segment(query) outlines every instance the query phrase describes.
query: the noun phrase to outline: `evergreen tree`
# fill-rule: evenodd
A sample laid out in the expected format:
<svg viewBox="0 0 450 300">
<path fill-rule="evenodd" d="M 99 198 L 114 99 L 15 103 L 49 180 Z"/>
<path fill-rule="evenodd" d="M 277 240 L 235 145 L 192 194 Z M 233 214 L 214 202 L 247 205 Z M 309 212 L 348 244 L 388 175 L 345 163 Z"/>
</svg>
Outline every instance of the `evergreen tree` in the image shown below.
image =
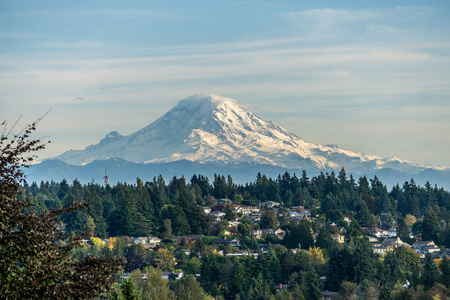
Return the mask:
<svg viewBox="0 0 450 300">
<path fill-rule="evenodd" d="M 116 209 L 112 213 L 109 219 L 110 226 L 108 230 L 112 236 L 119 236 L 124 235 L 133 236 L 135 228 L 136 221 L 135 216 L 136 216 L 135 209 L 132 202 L 132 195 L 129 187 L 123 184 L 119 184 L 115 186 L 116 194 Z"/>
<path fill-rule="evenodd" d="M 448 288 L 450 287 L 450 258 L 444 256 L 441 262 L 440 267 L 439 265 L 442 274 L 441 281 L 442 284 Z"/>
<path fill-rule="evenodd" d="M 322 286 L 319 275 L 317 273 L 314 267 L 310 267 L 310 268 L 306 276 L 307 291 L 308 295 L 308 299 L 315 300 L 321 299 L 322 287 Z"/>
<path fill-rule="evenodd" d="M 135 234 L 138 236 L 148 236 L 152 233 L 153 229 L 153 225 L 154 215 L 153 204 L 150 195 L 147 190 L 144 186 L 143 182 L 140 178 L 136 178 L 136 187 L 133 192 L 133 204 L 136 209 L 135 228 Z"/>
<path fill-rule="evenodd" d="M 234 293 L 238 294 L 245 291 L 245 290 L 248 285 L 249 277 L 248 279 L 247 274 L 243 265 L 241 264 L 236 264 L 233 270 L 233 273 L 231 281 L 231 289 Z"/>
<path fill-rule="evenodd" d="M 205 300 L 212 299 L 206 293 L 201 286 L 197 281 L 193 275 L 187 275 L 176 282 L 174 290 L 176 300 Z"/>
<path fill-rule="evenodd" d="M 93 185 L 90 185 L 85 192 L 85 201 L 89 204 L 88 211 L 89 215 L 93 218 L 95 225 L 95 236 L 102 238 L 106 237 L 106 225 L 105 220 L 103 217 L 103 205 L 101 199 L 98 194 L 97 194 Z"/>
<path fill-rule="evenodd" d="M 309 247 L 313 246 L 314 242 L 311 231 L 311 226 L 309 221 L 304 217 L 299 224 L 292 222 L 288 225 L 287 231 L 284 240 L 286 247 L 291 248 L 298 248 L 299 244 L 303 249 L 309 249 Z"/>
<path fill-rule="evenodd" d="M 343 281 L 351 281 L 354 276 L 354 270 L 351 262 L 352 260 L 352 254 L 348 246 L 342 247 L 341 245 L 335 244 L 335 246 L 330 249 L 329 254 L 329 258 L 327 264 L 328 265 L 327 272 L 327 288 L 333 291 L 338 291 L 338 290 Z"/>
<path fill-rule="evenodd" d="M 441 277 L 440 272 L 433 259 L 431 253 L 429 253 L 425 256 L 423 272 L 421 278 L 421 280 L 426 290 L 430 289 L 435 283 L 440 281 Z"/>
<path fill-rule="evenodd" d="M 253 280 L 251 288 L 249 291 L 247 299 L 252 300 L 269 300 L 272 294 L 271 291 L 270 287 L 268 284 L 264 279 L 264 277 L 262 273 L 258 273 L 258 275 Z"/>
<path fill-rule="evenodd" d="M 262 228 L 275 229 L 278 227 L 278 222 L 276 214 L 273 210 L 268 210 L 262 214 L 261 219 L 260 225 Z"/>
<path fill-rule="evenodd" d="M 425 240 L 430 240 L 436 242 L 438 242 L 438 235 L 440 228 L 439 220 L 437 215 L 433 209 L 429 208 L 425 214 L 423 219 L 422 228 L 422 239 Z"/>
<path fill-rule="evenodd" d="M 408 238 L 409 238 L 409 229 L 405 221 L 404 217 L 400 215 L 400 216 L 397 217 L 397 236 L 401 238 L 400 239 L 404 240 Z"/>
<path fill-rule="evenodd" d="M 136 283 L 134 278 L 130 277 L 129 279 L 123 279 L 122 282 L 121 289 L 121 293 L 122 299 L 127 300 L 139 300 L 141 299 L 139 291 L 138 291 Z"/>
<path fill-rule="evenodd" d="M 371 259 L 369 255 L 372 251 L 370 244 L 367 239 L 363 238 L 357 238 L 355 241 L 355 248 L 353 252 L 352 259 L 352 263 L 354 270 L 354 279 L 359 285 L 363 280 L 372 278 L 373 272 L 373 267 Z"/>
<path fill-rule="evenodd" d="M 235 220 L 236 217 L 231 208 L 229 205 L 226 205 L 224 210 L 225 214 L 224 218 L 229 221 L 231 221 Z"/>
<path fill-rule="evenodd" d="M 315 243 L 317 247 L 325 249 L 331 249 L 335 242 L 332 238 L 331 235 L 326 226 L 320 227 L 318 235 L 316 239 L 316 243 Z"/>
<path fill-rule="evenodd" d="M 268 274 L 270 274 L 270 280 L 267 281 L 272 284 L 276 284 L 280 283 L 281 277 L 281 268 L 280 261 L 277 256 L 273 248 L 272 247 L 269 251 L 269 257 L 267 263 Z"/>
</svg>

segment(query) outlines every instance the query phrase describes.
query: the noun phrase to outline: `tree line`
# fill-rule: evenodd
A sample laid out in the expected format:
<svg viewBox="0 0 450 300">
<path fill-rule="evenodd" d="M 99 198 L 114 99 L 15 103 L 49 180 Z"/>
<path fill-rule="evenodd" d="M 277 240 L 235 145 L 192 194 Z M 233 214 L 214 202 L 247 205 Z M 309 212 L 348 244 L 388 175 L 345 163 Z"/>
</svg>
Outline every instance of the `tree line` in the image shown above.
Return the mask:
<svg viewBox="0 0 450 300">
<path fill-rule="evenodd" d="M 337 176 L 334 172 L 321 174 L 309 178 L 304 170 L 300 178 L 287 172 L 275 179 L 258 174 L 255 180 L 244 185 L 235 184 L 230 176 L 215 175 L 213 181 L 202 175 L 195 175 L 188 181 L 184 178 L 173 177 L 167 185 L 162 175 L 145 182 L 138 178 L 134 184 L 120 183 L 113 186 L 103 186 L 95 183 L 83 184 L 76 180 L 69 184 L 66 180 L 25 184 L 26 192 L 33 200 L 38 211 L 64 207 L 80 201 L 89 204 L 88 208 L 81 209 L 64 215 L 61 219 L 67 226 L 68 231 L 91 230 L 99 237 L 112 236 L 144 236 L 155 235 L 164 236 L 194 234 L 215 235 L 222 229 L 216 227 L 214 217 L 205 214 L 201 206 L 216 206 L 215 199 L 229 198 L 236 204 L 254 206 L 267 201 L 279 202 L 283 207 L 300 206 L 312 209 L 312 214 L 323 214 L 329 222 L 342 222 L 343 217 L 350 214 L 363 227 L 380 226 L 388 230 L 395 222 L 399 229 L 401 237 L 408 238 L 408 218 L 421 219 L 414 224 L 413 231 L 442 245 L 450 245 L 450 232 L 446 225 L 450 220 L 450 192 L 428 183 L 420 187 L 412 179 L 401 186 L 397 184 L 389 190 L 376 176 L 372 180 L 364 176 L 356 180 L 342 169 Z"/>
</svg>

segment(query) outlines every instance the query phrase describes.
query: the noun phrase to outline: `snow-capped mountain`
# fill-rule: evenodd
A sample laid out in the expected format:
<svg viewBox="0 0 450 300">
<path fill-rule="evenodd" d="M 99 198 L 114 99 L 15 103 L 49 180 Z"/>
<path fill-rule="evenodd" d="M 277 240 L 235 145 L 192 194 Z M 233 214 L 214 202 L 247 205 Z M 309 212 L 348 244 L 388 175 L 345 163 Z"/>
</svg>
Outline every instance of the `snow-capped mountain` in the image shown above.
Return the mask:
<svg viewBox="0 0 450 300">
<path fill-rule="evenodd" d="M 306 142 L 276 124 L 262 120 L 241 106 L 236 100 L 214 95 L 200 94 L 185 99 L 160 118 L 144 128 L 128 136 L 123 136 L 114 131 L 110 133 L 96 145 L 92 145 L 83 150 L 70 150 L 55 158 L 68 164 L 82 166 L 97 160 L 104 160 L 116 158 L 135 163 L 146 164 L 159 164 L 180 161 L 189 161 L 202 164 L 211 164 L 224 166 L 253 165 L 264 165 L 291 169 L 322 170 L 338 170 L 343 167 L 349 172 L 364 174 L 387 168 L 398 172 L 417 174 L 427 169 L 438 170 L 448 170 L 448 168 L 422 165 L 396 158 L 385 158 L 358 153 L 332 145 L 321 146 Z"/>
</svg>

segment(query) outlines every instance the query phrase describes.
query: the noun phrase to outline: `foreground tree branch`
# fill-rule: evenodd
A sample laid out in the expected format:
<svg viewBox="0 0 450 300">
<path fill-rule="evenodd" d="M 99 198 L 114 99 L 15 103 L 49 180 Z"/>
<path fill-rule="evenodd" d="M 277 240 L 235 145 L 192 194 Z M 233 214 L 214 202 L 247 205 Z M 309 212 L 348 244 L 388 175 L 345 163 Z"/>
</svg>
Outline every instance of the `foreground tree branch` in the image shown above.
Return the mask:
<svg viewBox="0 0 450 300">
<path fill-rule="evenodd" d="M 71 250 L 81 245 L 81 236 L 73 237 L 57 229 L 57 219 L 62 214 L 86 207 L 84 203 L 76 203 L 71 206 L 38 214 L 32 208 L 32 203 L 25 196 L 20 186 L 24 181 L 24 169 L 37 157 L 34 153 L 45 148 L 46 143 L 38 139 L 34 140 L 29 138 L 42 118 L 24 128 L 19 134 L 10 135 L 17 123 L 8 131 L 6 121 L 1 124 L 4 128 L 0 137 L 0 284 L 0 299 L 94 299 L 109 291 L 111 287 L 112 275 L 118 272 L 124 264 L 123 260 L 109 257 L 99 258 L 89 256 L 83 261 L 76 261 L 71 254 Z"/>
</svg>

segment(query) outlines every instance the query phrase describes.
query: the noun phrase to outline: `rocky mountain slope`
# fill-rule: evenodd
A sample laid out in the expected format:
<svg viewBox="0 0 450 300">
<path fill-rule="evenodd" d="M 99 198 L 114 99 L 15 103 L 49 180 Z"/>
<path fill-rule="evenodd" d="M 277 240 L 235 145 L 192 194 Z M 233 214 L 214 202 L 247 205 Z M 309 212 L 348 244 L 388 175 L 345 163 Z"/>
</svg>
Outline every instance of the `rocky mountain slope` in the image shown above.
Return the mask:
<svg viewBox="0 0 450 300">
<path fill-rule="evenodd" d="M 417 174 L 426 170 L 447 171 L 446 167 L 425 166 L 397 158 L 385 158 L 358 153 L 332 145 L 321 146 L 306 142 L 276 124 L 262 120 L 242 107 L 236 100 L 215 95 L 200 94 L 185 99 L 156 121 L 128 136 L 123 136 L 113 131 L 97 144 L 90 146 L 83 150 L 70 150 L 55 158 L 71 165 L 82 166 L 97 160 L 105 160 L 116 158 L 135 163 L 146 164 L 159 164 L 180 161 L 187 161 L 203 164 L 212 164 L 220 166 L 261 165 L 290 169 L 323 170 L 338 170 L 343 167 L 348 171 L 361 174 L 374 172 L 384 169 L 390 169 L 401 173 Z"/>
</svg>

